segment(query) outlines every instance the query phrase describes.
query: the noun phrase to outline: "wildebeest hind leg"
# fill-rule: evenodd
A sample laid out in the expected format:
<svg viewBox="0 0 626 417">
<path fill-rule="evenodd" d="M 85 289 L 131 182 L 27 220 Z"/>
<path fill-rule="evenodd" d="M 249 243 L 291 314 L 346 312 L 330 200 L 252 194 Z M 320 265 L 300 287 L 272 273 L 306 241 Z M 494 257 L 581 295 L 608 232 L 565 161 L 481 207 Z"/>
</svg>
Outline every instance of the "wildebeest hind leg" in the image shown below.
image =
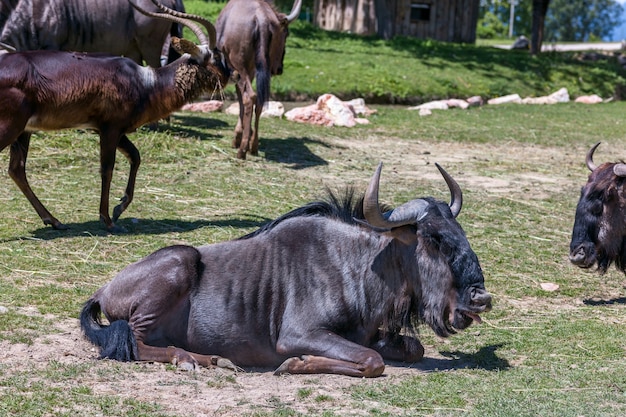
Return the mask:
<svg viewBox="0 0 626 417">
<path fill-rule="evenodd" d="M 137 347 L 138 349 L 138 354 L 141 361 L 157 362 L 164 363 L 170 363 L 183 370 L 194 371 L 200 366 L 207 368 L 214 367 L 218 367 L 232 370 L 236 372 L 242 370 L 227 359 L 216 355 L 205 355 L 189 352 L 183 349 L 171 346 L 169 347 L 160 347 L 150 346 L 138 341 Z"/>
</svg>

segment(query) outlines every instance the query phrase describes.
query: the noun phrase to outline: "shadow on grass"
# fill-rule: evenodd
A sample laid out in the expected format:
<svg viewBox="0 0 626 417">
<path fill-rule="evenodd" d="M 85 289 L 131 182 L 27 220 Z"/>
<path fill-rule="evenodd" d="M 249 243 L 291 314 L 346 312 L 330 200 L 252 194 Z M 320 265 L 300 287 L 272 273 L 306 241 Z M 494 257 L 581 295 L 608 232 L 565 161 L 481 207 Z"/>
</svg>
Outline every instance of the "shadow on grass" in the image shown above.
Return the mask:
<svg viewBox="0 0 626 417">
<path fill-rule="evenodd" d="M 497 345 L 491 345 L 482 347 L 477 353 L 469 354 L 457 351 L 453 352 L 439 352 L 445 358 L 438 358 L 424 357 L 421 361 L 414 364 L 393 363 L 394 366 L 403 367 L 403 366 L 418 369 L 426 372 L 447 370 L 468 369 L 480 369 L 490 371 L 501 370 L 505 370 L 511 367 L 508 361 L 497 356 L 496 350 L 504 345 L 499 344 Z"/>
<path fill-rule="evenodd" d="M 173 123 L 168 124 L 166 123 L 159 124 L 158 131 L 164 132 L 168 132 L 197 138 L 202 141 L 209 140 L 220 140 L 224 137 L 219 130 L 228 128 L 230 124 L 222 120 L 206 117 L 202 117 L 193 113 L 185 112 L 187 113 L 175 113 Z"/>
<path fill-rule="evenodd" d="M 289 137 L 280 139 L 276 138 L 263 138 L 259 144 L 259 150 L 264 152 L 266 160 L 279 163 L 284 164 L 289 168 L 296 170 L 317 166 L 328 165 L 327 161 L 313 153 L 307 145 L 313 144 L 323 146 L 329 149 L 330 145 L 321 141 L 306 137 L 302 138 Z"/>
<path fill-rule="evenodd" d="M 626 304 L 626 297 L 617 297 L 619 298 L 607 299 L 608 300 L 600 299 L 587 299 L 583 300 L 584 305 L 595 306 L 615 305 L 618 304 L 622 305 Z"/>
<path fill-rule="evenodd" d="M 118 220 L 117 225 L 126 229 L 126 233 L 121 233 L 118 235 L 148 235 L 163 234 L 173 232 L 186 232 L 203 228 L 226 228 L 243 229 L 240 234 L 242 236 L 247 233 L 249 228 L 257 228 L 272 219 L 249 215 L 250 219 L 242 218 L 236 218 L 220 220 L 206 220 L 186 221 L 167 219 L 136 219 L 126 218 Z M 104 236 L 113 235 L 105 230 L 103 224 L 97 220 L 80 223 L 68 223 L 69 230 L 56 230 L 49 227 L 43 227 L 33 231 L 31 236 L 21 236 L 9 239 L 0 240 L 2 242 L 31 239 L 48 240 L 63 238 L 94 236 Z"/>
</svg>

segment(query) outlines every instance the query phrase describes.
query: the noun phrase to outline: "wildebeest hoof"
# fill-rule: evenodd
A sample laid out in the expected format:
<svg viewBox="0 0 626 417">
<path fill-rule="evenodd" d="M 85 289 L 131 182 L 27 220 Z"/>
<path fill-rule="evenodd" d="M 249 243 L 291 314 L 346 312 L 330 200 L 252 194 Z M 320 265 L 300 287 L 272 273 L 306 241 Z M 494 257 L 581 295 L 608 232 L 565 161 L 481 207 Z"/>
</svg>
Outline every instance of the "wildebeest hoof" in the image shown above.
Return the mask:
<svg viewBox="0 0 626 417">
<path fill-rule="evenodd" d="M 49 225 L 50 225 L 56 230 L 68 230 L 69 228 L 70 227 L 62 223 L 55 219 L 55 220 L 51 221 L 53 220 L 44 221 L 44 224 Z"/>
<path fill-rule="evenodd" d="M 274 371 L 274 375 L 278 376 L 281 375 L 288 374 L 290 373 L 290 369 L 294 366 L 296 362 L 302 362 L 304 361 L 304 357 L 300 358 L 301 357 L 292 357 L 287 359 Z"/>
<path fill-rule="evenodd" d="M 199 369 L 198 365 L 195 363 L 191 363 L 186 361 L 178 364 L 177 367 L 179 370 L 191 372 L 196 371 L 200 370 Z"/>
</svg>

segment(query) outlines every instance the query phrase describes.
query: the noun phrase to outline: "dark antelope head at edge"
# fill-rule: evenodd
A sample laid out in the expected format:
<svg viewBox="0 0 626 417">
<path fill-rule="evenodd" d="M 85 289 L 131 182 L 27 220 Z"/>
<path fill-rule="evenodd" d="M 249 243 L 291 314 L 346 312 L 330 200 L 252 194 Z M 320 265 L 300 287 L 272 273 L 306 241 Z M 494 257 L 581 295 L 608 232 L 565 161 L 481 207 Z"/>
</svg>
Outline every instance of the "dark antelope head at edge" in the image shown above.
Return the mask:
<svg viewBox="0 0 626 417">
<path fill-rule="evenodd" d="M 626 273 L 626 202 L 624 186 L 626 175 L 626 164 L 622 162 L 614 163 L 605 163 L 598 166 L 593 162 L 593 154 L 601 142 L 597 142 L 588 152 L 586 156 L 586 164 L 591 173 L 585 186 L 582 187 L 580 198 L 577 205 L 570 247 L 569 259 L 575 265 L 581 268 L 590 268 L 596 264 L 599 273 L 605 273 L 610 266 L 614 262 L 618 270 Z"/>
</svg>

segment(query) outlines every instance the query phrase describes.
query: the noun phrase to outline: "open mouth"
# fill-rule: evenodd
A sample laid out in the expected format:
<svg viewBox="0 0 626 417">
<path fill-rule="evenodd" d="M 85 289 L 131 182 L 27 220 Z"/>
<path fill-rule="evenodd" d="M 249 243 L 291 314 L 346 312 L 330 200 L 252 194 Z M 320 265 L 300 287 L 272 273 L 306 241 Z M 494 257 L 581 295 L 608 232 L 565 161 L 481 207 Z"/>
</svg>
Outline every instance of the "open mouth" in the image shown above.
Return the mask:
<svg viewBox="0 0 626 417">
<path fill-rule="evenodd" d="M 460 311 L 461 315 L 474 321 L 479 324 L 483 322 L 482 321 L 481 317 L 477 314 L 472 312 L 466 311 Z"/>
</svg>

